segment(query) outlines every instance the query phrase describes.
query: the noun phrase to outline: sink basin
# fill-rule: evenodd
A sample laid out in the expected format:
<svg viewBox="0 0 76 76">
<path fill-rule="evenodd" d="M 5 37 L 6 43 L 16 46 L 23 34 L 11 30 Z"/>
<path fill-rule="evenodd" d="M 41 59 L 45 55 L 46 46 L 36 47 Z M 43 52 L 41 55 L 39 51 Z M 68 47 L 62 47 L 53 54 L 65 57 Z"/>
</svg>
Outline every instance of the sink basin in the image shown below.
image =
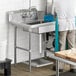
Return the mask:
<svg viewBox="0 0 76 76">
<path fill-rule="evenodd" d="M 39 22 L 34 22 L 28 23 L 26 24 L 32 25 L 44 23 L 46 22 L 41 22 L 37 21 Z"/>
<path fill-rule="evenodd" d="M 24 22 L 29 25 L 33 25 L 37 24 L 46 23 L 44 21 L 40 21 L 35 20 L 33 21 L 32 21 Z"/>
</svg>

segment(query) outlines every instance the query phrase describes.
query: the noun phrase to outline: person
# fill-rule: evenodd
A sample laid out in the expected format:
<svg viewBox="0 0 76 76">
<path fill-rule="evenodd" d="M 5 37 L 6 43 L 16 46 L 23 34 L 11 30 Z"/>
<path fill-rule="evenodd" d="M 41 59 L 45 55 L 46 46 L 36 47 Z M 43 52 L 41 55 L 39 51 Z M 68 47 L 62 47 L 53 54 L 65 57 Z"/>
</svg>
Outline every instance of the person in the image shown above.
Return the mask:
<svg viewBox="0 0 76 76">
<path fill-rule="evenodd" d="M 69 49 L 74 48 L 75 48 L 75 32 L 76 28 L 75 23 L 75 7 L 74 6 L 75 0 L 54 0 L 53 5 L 52 14 L 56 13 L 57 14 L 59 29 L 59 49 L 60 51 L 65 50 L 66 45 L 66 41 L 68 41 L 68 47 Z M 59 61 L 59 66 L 60 70 L 63 70 L 64 66 L 64 63 L 60 62 Z M 72 72 L 76 72 L 76 66 L 72 66 L 71 64 L 70 69 L 71 67 L 70 71 Z"/>
</svg>

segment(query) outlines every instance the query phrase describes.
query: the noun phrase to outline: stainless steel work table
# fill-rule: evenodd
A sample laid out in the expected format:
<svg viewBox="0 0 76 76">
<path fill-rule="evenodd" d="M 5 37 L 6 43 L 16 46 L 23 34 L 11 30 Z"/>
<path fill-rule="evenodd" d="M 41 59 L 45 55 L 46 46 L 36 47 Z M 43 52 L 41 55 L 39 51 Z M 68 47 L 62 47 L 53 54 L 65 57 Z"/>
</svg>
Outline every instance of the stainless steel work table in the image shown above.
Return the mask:
<svg viewBox="0 0 76 76">
<path fill-rule="evenodd" d="M 47 22 L 47 23 L 43 23 L 43 20 L 39 20 L 40 22 L 39 24 L 32 25 L 23 21 L 15 21 L 13 20 L 14 21 L 10 20 L 8 21 L 8 30 L 9 30 L 9 24 L 12 24 L 14 27 L 16 29 L 14 30 L 14 62 L 16 64 L 16 60 L 18 60 L 16 59 L 16 48 L 22 49 L 22 50 L 25 50 L 29 52 L 29 68 L 31 73 L 31 33 L 36 33 L 39 34 L 41 36 L 42 33 L 51 32 L 51 31 L 55 31 L 55 22 Z M 23 28 L 24 30 L 29 32 L 29 49 L 26 49 L 16 46 L 16 30 L 17 30 L 17 27 L 20 27 Z M 40 29 L 39 30 L 38 32 L 34 32 L 33 29 L 40 28 L 44 29 L 44 31 L 40 31 Z M 49 27 L 49 30 L 47 29 L 47 27 Z M 9 31 L 8 31 L 8 34 L 9 34 Z M 41 49 L 40 49 L 40 52 L 41 52 Z M 51 25 L 51 28 L 50 28 Z M 44 28 L 44 27 L 46 27 Z M 45 28 L 46 28 L 46 29 Z M 47 30 L 46 30 L 47 29 Z M 46 40 L 46 39 L 45 39 Z M 45 41 L 46 42 L 46 41 Z M 46 47 L 45 48 L 46 48 Z"/>
<path fill-rule="evenodd" d="M 71 60 L 61 58 L 54 55 L 53 55 L 50 57 L 56 60 L 56 76 L 59 76 L 59 61 L 62 62 L 72 65 L 76 66 L 76 62 L 70 61 Z"/>
</svg>

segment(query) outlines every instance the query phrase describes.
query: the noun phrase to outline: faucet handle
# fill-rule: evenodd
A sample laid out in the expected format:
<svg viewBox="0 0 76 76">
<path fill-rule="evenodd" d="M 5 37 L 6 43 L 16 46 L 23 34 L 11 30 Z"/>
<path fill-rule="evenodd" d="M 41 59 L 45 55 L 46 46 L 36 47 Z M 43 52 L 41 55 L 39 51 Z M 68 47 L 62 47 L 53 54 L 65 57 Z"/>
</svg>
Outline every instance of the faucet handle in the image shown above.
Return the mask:
<svg viewBox="0 0 76 76">
<path fill-rule="evenodd" d="M 31 7 L 30 10 L 30 15 L 31 19 L 38 19 L 38 13 L 37 15 L 38 12 L 36 8 L 35 7 Z"/>
<path fill-rule="evenodd" d="M 22 16 L 21 14 L 22 18 L 26 18 L 27 16 L 27 14 L 26 13 L 22 13 Z"/>
</svg>

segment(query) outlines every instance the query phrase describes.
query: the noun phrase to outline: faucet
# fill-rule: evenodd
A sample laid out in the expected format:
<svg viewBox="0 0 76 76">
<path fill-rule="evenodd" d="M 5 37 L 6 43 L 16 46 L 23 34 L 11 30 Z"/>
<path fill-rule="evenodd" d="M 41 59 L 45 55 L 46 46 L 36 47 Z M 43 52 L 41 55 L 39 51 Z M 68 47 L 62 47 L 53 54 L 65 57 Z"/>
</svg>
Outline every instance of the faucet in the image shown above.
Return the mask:
<svg viewBox="0 0 76 76">
<path fill-rule="evenodd" d="M 38 17 L 37 12 L 38 12 L 36 8 L 37 7 L 30 7 L 30 18 L 33 19 L 38 19 Z"/>
<path fill-rule="evenodd" d="M 27 18 L 28 17 L 26 13 L 23 13 L 22 16 L 22 18 Z"/>
<path fill-rule="evenodd" d="M 33 20 L 38 19 L 37 14 L 37 9 L 34 7 L 30 7 L 29 10 L 23 13 L 22 14 L 22 18 L 28 18 Z"/>
</svg>

